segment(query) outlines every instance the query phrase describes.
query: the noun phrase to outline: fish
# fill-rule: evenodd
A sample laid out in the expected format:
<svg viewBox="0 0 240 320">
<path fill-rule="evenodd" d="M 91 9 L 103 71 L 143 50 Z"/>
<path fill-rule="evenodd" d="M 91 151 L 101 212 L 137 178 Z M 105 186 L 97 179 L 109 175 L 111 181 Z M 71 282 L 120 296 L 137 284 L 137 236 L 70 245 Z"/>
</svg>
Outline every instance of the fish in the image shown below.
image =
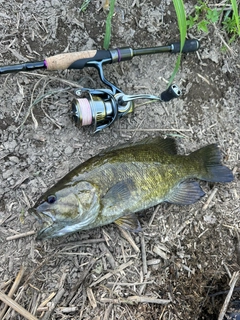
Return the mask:
<svg viewBox="0 0 240 320">
<path fill-rule="evenodd" d="M 38 233 L 36 240 L 46 239 L 63 236 L 82 230 L 87 230 L 106 225 L 114 222 L 123 228 L 137 232 L 142 229 L 137 217 L 136 213 L 164 202 L 180 205 L 190 205 L 201 199 L 205 194 L 199 184 L 199 180 L 222 183 L 231 182 L 233 178 L 232 171 L 221 163 L 221 152 L 217 144 L 209 144 L 187 155 L 177 154 L 177 148 L 176 141 L 172 138 L 155 137 L 144 139 L 136 143 L 123 144 L 103 151 L 79 165 L 65 176 L 38 199 L 32 210 L 42 224 L 42 228 Z"/>
</svg>

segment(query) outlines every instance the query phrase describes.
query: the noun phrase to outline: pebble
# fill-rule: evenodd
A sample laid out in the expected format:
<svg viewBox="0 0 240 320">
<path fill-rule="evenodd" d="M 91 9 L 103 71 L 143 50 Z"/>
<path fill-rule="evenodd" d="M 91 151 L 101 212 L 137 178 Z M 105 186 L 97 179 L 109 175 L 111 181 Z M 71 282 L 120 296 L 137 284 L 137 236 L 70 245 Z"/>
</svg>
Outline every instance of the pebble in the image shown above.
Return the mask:
<svg viewBox="0 0 240 320">
<path fill-rule="evenodd" d="M 51 0 L 51 3 L 52 7 L 60 7 L 61 6 L 61 2 L 57 0 Z"/>
<path fill-rule="evenodd" d="M 16 140 L 12 140 L 14 141 L 8 141 L 3 144 L 3 145 L 5 149 L 10 151 L 14 151 L 15 147 L 16 149 L 17 144 Z"/>
<path fill-rule="evenodd" d="M 70 146 L 66 147 L 65 151 L 64 151 L 66 155 L 72 155 L 73 151 L 74 153 L 74 148 Z"/>
<path fill-rule="evenodd" d="M 12 169 L 7 170 L 2 173 L 3 179 L 7 179 L 13 174 L 14 168 L 10 168 Z"/>
<path fill-rule="evenodd" d="M 14 163 L 19 163 L 19 158 L 15 156 L 11 156 L 10 155 L 9 160 Z"/>
</svg>

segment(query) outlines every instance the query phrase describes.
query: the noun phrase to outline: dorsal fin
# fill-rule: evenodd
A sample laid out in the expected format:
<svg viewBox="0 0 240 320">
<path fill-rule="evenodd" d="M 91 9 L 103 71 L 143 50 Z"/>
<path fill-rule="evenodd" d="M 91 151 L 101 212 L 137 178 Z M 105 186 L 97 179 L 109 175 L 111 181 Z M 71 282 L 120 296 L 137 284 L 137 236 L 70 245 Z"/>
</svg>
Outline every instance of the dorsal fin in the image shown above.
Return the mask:
<svg viewBox="0 0 240 320">
<path fill-rule="evenodd" d="M 99 156 L 102 156 L 109 152 L 135 146 L 145 145 L 149 146 L 150 145 L 154 146 L 155 145 L 157 150 L 161 150 L 168 153 L 169 154 L 173 155 L 177 154 L 177 148 L 176 143 L 174 139 L 169 137 L 165 138 L 159 137 L 160 136 L 156 137 L 147 137 L 137 142 L 129 142 L 112 147 L 108 148 L 104 150 L 99 153 Z"/>
</svg>

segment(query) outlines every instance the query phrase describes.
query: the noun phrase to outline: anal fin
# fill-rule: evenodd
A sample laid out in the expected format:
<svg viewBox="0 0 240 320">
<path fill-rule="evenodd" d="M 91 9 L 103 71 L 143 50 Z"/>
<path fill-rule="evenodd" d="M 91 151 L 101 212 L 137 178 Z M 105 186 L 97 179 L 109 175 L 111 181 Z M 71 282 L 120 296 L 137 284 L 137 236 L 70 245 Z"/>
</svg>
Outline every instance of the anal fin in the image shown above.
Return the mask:
<svg viewBox="0 0 240 320">
<path fill-rule="evenodd" d="M 166 201 L 175 204 L 183 205 L 187 205 L 192 204 L 198 201 L 199 199 L 205 195 L 198 182 L 194 181 L 185 181 L 181 183 L 176 187 L 175 187 L 171 194 L 168 196 Z"/>
<path fill-rule="evenodd" d="M 133 232 L 139 232 L 141 231 L 141 227 L 140 223 L 135 214 L 132 213 L 124 216 L 118 219 L 114 222 L 116 224 L 122 228 L 126 229 Z"/>
</svg>

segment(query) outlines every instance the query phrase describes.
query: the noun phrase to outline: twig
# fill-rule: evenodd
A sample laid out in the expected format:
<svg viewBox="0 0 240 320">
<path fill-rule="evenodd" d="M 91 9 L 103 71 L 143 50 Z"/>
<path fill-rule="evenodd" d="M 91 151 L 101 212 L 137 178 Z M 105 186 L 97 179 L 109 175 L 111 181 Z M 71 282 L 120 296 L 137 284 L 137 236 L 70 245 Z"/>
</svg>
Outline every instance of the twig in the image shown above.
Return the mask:
<svg viewBox="0 0 240 320">
<path fill-rule="evenodd" d="M 22 265 L 17 276 L 8 294 L 8 297 L 12 298 L 12 297 L 16 291 L 19 285 L 24 273 L 25 269 Z M 0 314 L 0 319 L 2 319 L 8 307 L 9 306 L 5 305 Z"/>
<path fill-rule="evenodd" d="M 141 240 L 141 247 L 142 261 L 143 267 L 142 265 L 143 270 L 143 274 L 146 275 L 148 270 L 147 266 L 146 255 L 146 250 L 145 245 L 144 234 L 141 234 L 140 238 Z"/>
<path fill-rule="evenodd" d="M 137 254 L 140 250 L 134 241 L 130 233 L 124 229 L 120 227 L 119 228 L 119 229 L 121 232 L 124 238 L 128 241 L 135 251 Z"/>
<path fill-rule="evenodd" d="M 49 309 L 41 319 L 42 320 L 46 320 L 50 319 L 50 317 L 53 311 L 58 303 L 62 297 L 65 291 L 65 289 L 64 288 L 60 288 L 57 294 L 56 295 L 53 299 L 51 303 L 51 307 L 50 305 Z"/>
<path fill-rule="evenodd" d="M 108 285 L 111 286 L 135 286 L 149 284 L 151 284 L 155 281 L 151 280 L 153 281 L 140 282 L 128 283 L 129 282 L 124 283 L 123 281 L 123 283 L 117 282 L 108 282 Z"/>
<path fill-rule="evenodd" d="M 189 129 L 178 129 L 170 128 L 172 129 L 166 128 L 168 129 L 151 128 L 143 128 L 139 129 L 123 129 L 121 130 L 132 132 L 138 131 L 141 132 L 159 132 L 157 131 L 163 132 L 168 131 L 185 132 L 190 132 L 193 130 Z"/>
<path fill-rule="evenodd" d="M 88 244 L 98 243 L 103 242 L 105 242 L 105 239 L 101 238 L 97 239 L 90 239 L 81 241 L 71 242 L 67 243 L 68 246 L 66 246 L 66 243 L 58 244 L 57 247 L 60 247 L 64 246 L 64 249 L 67 250 L 71 250 L 76 248 L 80 246 L 84 246 Z"/>
<path fill-rule="evenodd" d="M 207 200 L 203 207 L 202 206 L 202 211 L 205 211 L 208 207 L 210 203 L 213 199 L 218 190 L 218 188 L 214 188 Z"/>
<path fill-rule="evenodd" d="M 156 215 L 160 206 L 158 205 L 155 209 L 149 221 L 148 226 L 150 227 L 151 226 Z"/>
<path fill-rule="evenodd" d="M 86 270 L 83 272 L 80 278 L 74 287 L 69 295 L 68 299 L 67 300 L 66 305 L 69 305 L 70 301 L 71 303 L 75 295 L 82 283 L 89 273 L 89 271 L 90 271 L 97 260 L 98 259 L 93 258 L 89 263 Z"/>
<path fill-rule="evenodd" d="M 58 312 L 64 313 L 66 314 L 76 312 L 78 309 L 78 307 L 74 306 L 70 307 L 60 307 L 55 310 Z"/>
<path fill-rule="evenodd" d="M 107 259 L 110 264 L 112 269 L 115 269 L 117 266 L 117 264 L 113 257 L 111 253 L 108 249 L 104 243 L 100 243 L 99 246 L 102 252 L 106 254 L 105 255 Z"/>
<path fill-rule="evenodd" d="M 91 288 L 87 287 L 86 291 L 87 295 L 87 296 L 92 307 L 94 310 L 97 306 L 96 300 L 93 293 L 93 292 Z"/>
<path fill-rule="evenodd" d="M 33 231 L 29 231 L 24 233 L 18 234 L 11 236 L 7 237 L 6 240 L 13 240 L 18 239 L 20 238 L 29 236 L 35 234 L 36 232 L 32 230 Z"/>
<path fill-rule="evenodd" d="M 237 262 L 240 267 L 240 238 L 237 228 L 235 228 L 235 232 L 236 232 L 237 239 L 235 247 L 236 254 L 237 258 Z"/>
<path fill-rule="evenodd" d="M 111 277 L 112 275 L 124 270 L 126 268 L 132 265 L 134 262 L 135 261 L 131 260 L 130 261 L 121 265 L 115 270 L 114 270 L 111 272 L 109 272 L 100 278 L 96 281 L 92 283 L 91 283 L 90 287 L 92 287 L 101 282 L 104 280 L 105 280 Z"/>
<path fill-rule="evenodd" d="M 213 24 L 215 29 L 216 33 L 220 39 L 224 44 L 232 55 L 232 56 L 236 56 L 236 54 L 233 50 L 231 47 L 230 49 L 230 47 L 219 32 L 218 31 L 217 26 L 216 28 L 215 24 Z"/>
<path fill-rule="evenodd" d="M 109 302 L 115 304 L 120 304 L 124 303 L 134 305 L 132 304 L 143 303 L 149 303 L 164 304 L 162 305 L 170 303 L 171 301 L 167 299 L 160 299 L 152 297 L 144 296 L 131 296 L 125 299 L 121 298 L 116 299 L 106 298 L 101 298 L 101 302 Z"/>
<path fill-rule="evenodd" d="M 20 291 L 17 295 L 15 301 L 17 302 L 20 298 L 22 294 L 22 293 L 26 288 L 30 279 L 35 273 L 38 270 L 44 265 L 49 258 L 45 258 L 35 269 L 31 272 L 25 280 L 24 284 L 21 286 L 21 290 Z M 6 313 L 4 317 L 5 319 L 8 316 L 10 309 L 6 312 Z"/>
<path fill-rule="evenodd" d="M 30 320 L 39 320 L 15 301 L 11 298 L 9 297 L 5 294 L 0 291 L 0 300 L 1 300 L 10 307 L 27 319 Z"/>
<path fill-rule="evenodd" d="M 5 220 L 6 221 L 10 218 L 12 214 L 9 214 L 9 215 L 4 218 L 4 219 L 0 221 L 0 227 L 4 222 L 5 224 Z M 0 160 L 1 160 L 1 159 L 0 158 Z"/>
<path fill-rule="evenodd" d="M 236 272 L 235 271 L 230 281 L 230 289 L 226 298 L 222 307 L 219 315 L 218 320 L 223 320 L 225 314 L 228 307 L 228 305 L 230 301 L 234 288 L 239 277 L 239 271 Z"/>
<path fill-rule="evenodd" d="M 0 284 L 0 290 L 2 290 L 6 288 L 13 280 L 14 279 L 10 279 L 5 282 L 1 283 Z"/>
<path fill-rule="evenodd" d="M 210 83 L 205 77 L 198 73 L 196 74 L 209 85 L 210 85 Z"/>
<path fill-rule="evenodd" d="M 109 304 L 109 305 L 106 309 L 104 315 L 103 320 L 109 320 L 110 318 L 110 314 L 112 310 L 113 306 L 113 304 Z"/>
<path fill-rule="evenodd" d="M 145 277 L 145 282 L 142 283 L 142 285 L 139 290 L 139 294 L 142 295 L 142 294 L 145 290 L 147 283 L 150 283 L 146 281 L 150 278 L 151 272 L 152 271 L 148 271 L 148 272 Z"/>
<path fill-rule="evenodd" d="M 37 312 L 42 312 L 44 307 L 53 299 L 56 294 L 57 293 L 53 292 L 49 295 L 49 297 L 44 300 L 39 306 L 37 309 Z M 47 309 L 48 311 L 48 308 Z"/>
</svg>

